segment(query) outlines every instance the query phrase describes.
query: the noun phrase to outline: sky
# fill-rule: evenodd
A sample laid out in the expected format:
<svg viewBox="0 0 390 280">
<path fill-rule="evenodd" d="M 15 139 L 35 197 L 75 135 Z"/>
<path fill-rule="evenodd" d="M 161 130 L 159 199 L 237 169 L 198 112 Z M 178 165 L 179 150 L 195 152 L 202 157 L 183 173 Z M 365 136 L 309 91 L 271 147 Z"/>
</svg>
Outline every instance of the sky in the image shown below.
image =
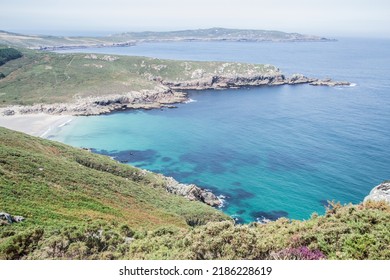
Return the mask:
<svg viewBox="0 0 390 280">
<path fill-rule="evenodd" d="M 0 0 L 0 30 L 37 34 L 68 35 L 84 35 L 91 34 L 102 35 L 130 31 L 162 31 L 218 27 L 252 29 L 275 30 L 332 37 L 385 37 L 390 38 L 390 0 L 270 0 L 266 1 L 260 0 L 188 0 L 96 0 L 92 1 L 74 0 Z"/>
</svg>

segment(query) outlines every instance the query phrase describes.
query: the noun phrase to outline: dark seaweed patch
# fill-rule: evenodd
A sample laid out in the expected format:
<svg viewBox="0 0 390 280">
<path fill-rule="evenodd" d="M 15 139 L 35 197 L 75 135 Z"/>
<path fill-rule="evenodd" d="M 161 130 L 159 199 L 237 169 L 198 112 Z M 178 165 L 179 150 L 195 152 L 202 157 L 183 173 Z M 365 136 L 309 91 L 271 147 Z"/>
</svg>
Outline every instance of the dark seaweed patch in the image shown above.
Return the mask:
<svg viewBox="0 0 390 280">
<path fill-rule="evenodd" d="M 330 205 L 328 201 L 329 200 L 320 200 L 319 202 L 322 206 L 327 207 L 331 206 Z"/>
<path fill-rule="evenodd" d="M 161 160 L 163 162 L 168 162 L 172 161 L 172 158 L 168 157 L 162 157 Z"/>
<path fill-rule="evenodd" d="M 119 151 L 115 150 L 111 151 L 103 150 L 91 149 L 92 152 L 112 157 L 116 160 L 123 163 L 134 162 L 142 162 L 145 164 L 152 165 L 157 160 L 159 156 L 156 150 L 149 149 L 147 150 L 131 150 Z"/>
<path fill-rule="evenodd" d="M 315 171 L 314 163 L 319 162 L 311 156 L 306 155 L 295 156 L 290 154 L 286 154 L 277 152 L 272 152 L 268 154 L 268 164 L 269 168 L 273 171 L 289 171 L 296 170 Z"/>
<path fill-rule="evenodd" d="M 288 212 L 281 210 L 276 210 L 272 211 L 267 211 L 269 212 L 263 211 L 257 211 L 251 212 L 251 216 L 255 219 L 264 219 L 262 218 L 268 219 L 274 221 L 282 217 L 288 217 Z"/>
<path fill-rule="evenodd" d="M 234 193 L 231 194 L 238 199 L 247 199 L 255 197 L 255 194 L 247 191 L 247 190 L 240 188 L 230 190 Z"/>
<path fill-rule="evenodd" d="M 261 160 L 257 157 L 250 154 L 237 153 L 237 152 L 232 150 L 220 149 L 208 151 L 206 147 L 205 149 L 197 152 L 193 152 L 185 154 L 180 157 L 180 161 L 189 163 L 195 166 L 194 171 L 198 173 L 209 172 L 215 174 L 221 174 L 227 172 L 233 172 L 239 167 L 257 164 Z"/>
<path fill-rule="evenodd" d="M 236 225 L 237 224 L 244 224 L 245 223 L 244 219 L 238 216 L 234 216 L 232 217 L 234 220 Z"/>
</svg>

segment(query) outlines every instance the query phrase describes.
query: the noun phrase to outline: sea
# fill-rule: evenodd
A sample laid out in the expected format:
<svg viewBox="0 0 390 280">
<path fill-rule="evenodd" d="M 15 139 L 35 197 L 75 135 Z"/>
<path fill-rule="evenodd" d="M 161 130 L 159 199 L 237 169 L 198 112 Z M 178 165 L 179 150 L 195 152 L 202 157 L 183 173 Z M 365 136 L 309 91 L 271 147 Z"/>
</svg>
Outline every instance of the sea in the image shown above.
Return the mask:
<svg viewBox="0 0 390 280">
<path fill-rule="evenodd" d="M 330 78 L 340 81 L 349 81 L 353 85 L 346 87 L 316 87 L 308 85 L 296 85 L 270 86 L 223 90 L 188 91 L 190 102 L 180 104 L 174 109 L 135 110 L 99 116 L 77 117 L 73 121 L 50 133 L 48 138 L 78 147 L 87 147 L 98 153 L 108 155 L 122 162 L 173 177 L 182 183 L 193 183 L 211 190 L 224 200 L 221 210 L 231 216 L 240 224 L 267 219 L 273 220 L 283 217 L 302 220 L 308 219 L 314 213 L 323 214 L 330 201 L 344 204 L 361 202 L 374 186 L 390 178 L 390 40 L 376 39 L 340 38 L 330 42 L 293 42 L 283 43 L 261 42 L 181 42 L 147 43 L 129 47 L 123 47 L 69 50 L 65 52 L 79 52 L 142 56 L 180 60 L 227 61 L 272 64 L 278 67 L 286 75 L 300 73 L 309 77 Z"/>
</svg>

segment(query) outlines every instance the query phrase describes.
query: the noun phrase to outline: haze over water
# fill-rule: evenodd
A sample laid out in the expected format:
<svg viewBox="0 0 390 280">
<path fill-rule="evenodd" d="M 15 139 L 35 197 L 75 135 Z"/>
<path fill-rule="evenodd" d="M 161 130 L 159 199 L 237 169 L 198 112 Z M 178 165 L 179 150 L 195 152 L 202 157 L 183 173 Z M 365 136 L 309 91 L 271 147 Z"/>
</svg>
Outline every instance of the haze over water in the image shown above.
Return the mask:
<svg viewBox="0 0 390 280">
<path fill-rule="evenodd" d="M 352 87 L 315 87 L 307 85 L 267 87 L 233 90 L 190 92 L 190 98 L 197 101 L 178 105 L 177 109 L 131 111 L 93 117 L 79 117 L 49 137 L 74 146 L 94 148 L 97 152 L 110 155 L 139 167 L 171 176 L 182 182 L 198 184 L 226 197 L 226 205 L 221 209 L 242 222 L 250 222 L 263 217 L 273 219 L 283 216 L 295 219 L 307 219 L 313 211 L 323 213 L 326 200 L 359 203 L 375 185 L 390 178 L 390 60 L 390 40 L 341 39 L 337 42 L 317 43 L 235 43 L 230 42 L 210 43 L 153 43 L 124 48 L 83 49 L 79 52 L 94 52 L 189 60 L 212 60 L 275 64 L 286 74 L 301 73 L 307 76 L 321 78 L 330 77 L 335 80 L 346 80 L 357 84 Z"/>
</svg>

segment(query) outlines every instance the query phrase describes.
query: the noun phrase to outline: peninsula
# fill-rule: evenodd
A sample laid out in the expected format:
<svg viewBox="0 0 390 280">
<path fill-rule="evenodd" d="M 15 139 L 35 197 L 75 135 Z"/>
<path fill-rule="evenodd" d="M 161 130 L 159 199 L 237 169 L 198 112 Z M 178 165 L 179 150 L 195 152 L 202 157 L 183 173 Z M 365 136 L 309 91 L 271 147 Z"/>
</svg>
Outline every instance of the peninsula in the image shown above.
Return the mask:
<svg viewBox="0 0 390 280">
<path fill-rule="evenodd" d="M 179 61 L 142 57 L 119 56 L 95 54 L 60 54 L 19 48 L 20 57 L 13 58 L 0 67 L 0 72 L 3 76 L 0 80 L 0 115 L 9 115 L 39 113 L 78 115 L 97 115 L 119 110 L 132 109 L 148 109 L 164 107 L 187 100 L 185 90 L 221 89 L 254 86 L 268 86 L 304 84 L 332 86 L 350 85 L 348 82 L 335 82 L 328 79 L 322 80 L 314 78 L 308 78 L 299 74 L 287 77 L 275 66 L 267 64 L 250 64 L 244 63 Z M 13 48 L 3 47 L 0 51 L 8 51 Z"/>
<path fill-rule="evenodd" d="M 44 50 L 53 50 L 79 48 L 98 47 L 116 47 L 131 46 L 139 43 L 185 41 L 183 42 L 204 41 L 220 41 L 243 42 L 315 42 L 321 42 L 334 41 L 331 39 L 310 35 L 305 35 L 297 33 L 289 33 L 278 31 L 260 30 L 231 29 L 215 27 L 216 28 L 189 30 L 158 32 L 153 32 L 149 31 L 143 32 L 127 32 L 105 36 L 88 37 L 78 36 L 59 36 L 37 35 L 27 35 L 4 31 L 0 31 L 0 44 Z"/>
</svg>

